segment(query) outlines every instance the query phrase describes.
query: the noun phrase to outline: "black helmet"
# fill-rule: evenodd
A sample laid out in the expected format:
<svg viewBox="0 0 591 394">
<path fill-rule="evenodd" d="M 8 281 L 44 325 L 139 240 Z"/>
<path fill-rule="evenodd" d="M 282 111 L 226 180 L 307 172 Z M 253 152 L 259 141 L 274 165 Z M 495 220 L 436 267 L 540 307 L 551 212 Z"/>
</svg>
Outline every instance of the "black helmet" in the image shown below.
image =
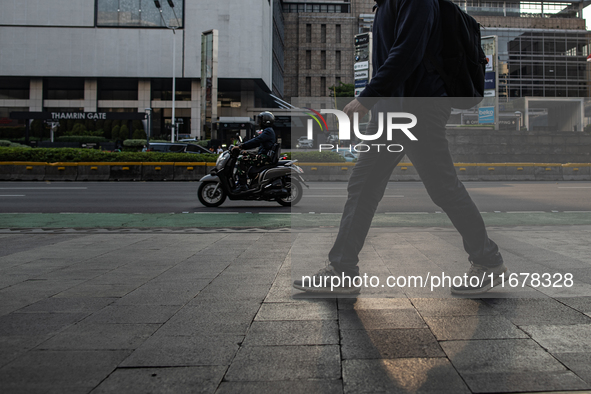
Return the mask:
<svg viewBox="0 0 591 394">
<path fill-rule="evenodd" d="M 258 126 L 262 128 L 271 127 L 274 125 L 275 119 L 274 115 L 271 112 L 267 111 L 263 111 L 265 112 L 261 112 L 258 116 Z"/>
</svg>

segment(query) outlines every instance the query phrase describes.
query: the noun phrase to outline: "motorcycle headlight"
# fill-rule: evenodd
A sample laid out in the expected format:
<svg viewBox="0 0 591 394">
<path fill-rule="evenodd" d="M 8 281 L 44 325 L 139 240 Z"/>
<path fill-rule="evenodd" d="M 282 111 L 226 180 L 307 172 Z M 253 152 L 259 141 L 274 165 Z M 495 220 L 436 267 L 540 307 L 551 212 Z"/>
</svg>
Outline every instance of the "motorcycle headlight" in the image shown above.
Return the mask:
<svg viewBox="0 0 591 394">
<path fill-rule="evenodd" d="M 230 155 L 229 151 L 226 151 L 219 155 L 219 156 L 216 161 L 216 167 L 217 169 L 221 169 L 221 168 L 225 162 L 225 161 L 229 156 Z"/>
</svg>

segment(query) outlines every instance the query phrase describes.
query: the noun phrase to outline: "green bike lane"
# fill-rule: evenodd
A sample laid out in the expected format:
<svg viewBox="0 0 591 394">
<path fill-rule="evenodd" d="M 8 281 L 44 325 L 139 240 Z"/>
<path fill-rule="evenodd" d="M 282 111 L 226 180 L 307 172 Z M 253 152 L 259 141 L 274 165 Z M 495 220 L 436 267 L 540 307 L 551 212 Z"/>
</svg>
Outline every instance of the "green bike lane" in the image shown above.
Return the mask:
<svg viewBox="0 0 591 394">
<path fill-rule="evenodd" d="M 167 228 L 275 228 L 338 227 L 342 214 L 293 213 L 183 213 L 133 214 L 100 213 L 2 213 L 0 217 L 0 228 Z M 560 225 L 591 225 L 591 211 L 568 212 L 511 212 L 481 213 L 488 226 L 537 226 Z M 373 227 L 449 227 L 453 226 L 446 215 L 441 213 L 401 213 L 376 214 L 372 223 Z"/>
</svg>

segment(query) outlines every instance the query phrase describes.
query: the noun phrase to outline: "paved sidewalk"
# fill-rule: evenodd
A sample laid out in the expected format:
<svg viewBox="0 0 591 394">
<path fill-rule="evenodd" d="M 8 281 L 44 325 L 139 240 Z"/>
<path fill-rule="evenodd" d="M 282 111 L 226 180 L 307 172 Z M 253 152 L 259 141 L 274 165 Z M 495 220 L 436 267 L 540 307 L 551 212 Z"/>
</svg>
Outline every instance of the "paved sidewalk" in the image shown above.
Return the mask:
<svg viewBox="0 0 591 394">
<path fill-rule="evenodd" d="M 591 297 L 583 292 L 591 286 L 591 226 L 490 228 L 491 237 L 499 241 L 508 265 L 537 267 L 559 262 L 563 269 L 570 270 L 584 290 L 580 293 L 537 291 L 535 298 L 502 299 L 416 298 L 411 295 L 397 298 L 311 299 L 294 296 L 291 287 L 291 246 L 313 238 L 315 249 L 329 248 L 335 228 L 296 233 L 285 230 L 119 229 L 9 231 L 0 232 L 0 392 L 7 393 L 336 393 L 451 393 L 573 391 L 591 390 Z M 449 228 L 396 228 L 387 233 L 372 230 L 363 254 L 387 268 L 392 255 L 384 252 L 396 248 L 406 264 L 467 265 L 458 235 Z"/>
</svg>

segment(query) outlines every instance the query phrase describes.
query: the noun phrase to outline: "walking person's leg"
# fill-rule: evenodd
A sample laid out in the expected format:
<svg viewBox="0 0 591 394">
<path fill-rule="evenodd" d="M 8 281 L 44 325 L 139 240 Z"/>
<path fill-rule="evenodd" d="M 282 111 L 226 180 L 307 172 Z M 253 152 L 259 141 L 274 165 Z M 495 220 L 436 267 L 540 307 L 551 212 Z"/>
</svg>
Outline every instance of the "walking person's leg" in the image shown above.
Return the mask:
<svg viewBox="0 0 591 394">
<path fill-rule="evenodd" d="M 418 140 L 405 145 L 405 151 L 416 169 L 429 195 L 435 204 L 442 208 L 462 237 L 464 248 L 472 265 L 467 277 L 475 276 L 488 278 L 489 273 L 496 275 L 507 272 L 496 244 L 488 236 L 482 216 L 462 183 L 458 178 L 448 146 L 448 142 L 446 137 L 445 124 L 449 116 L 449 105 L 443 100 L 434 100 L 434 105 L 430 105 L 428 113 L 423 109 L 420 115 L 421 125 L 415 132 Z M 466 286 L 452 287 L 452 293 L 463 294 L 478 294 L 490 289 L 491 281 L 474 286 Z"/>
</svg>

